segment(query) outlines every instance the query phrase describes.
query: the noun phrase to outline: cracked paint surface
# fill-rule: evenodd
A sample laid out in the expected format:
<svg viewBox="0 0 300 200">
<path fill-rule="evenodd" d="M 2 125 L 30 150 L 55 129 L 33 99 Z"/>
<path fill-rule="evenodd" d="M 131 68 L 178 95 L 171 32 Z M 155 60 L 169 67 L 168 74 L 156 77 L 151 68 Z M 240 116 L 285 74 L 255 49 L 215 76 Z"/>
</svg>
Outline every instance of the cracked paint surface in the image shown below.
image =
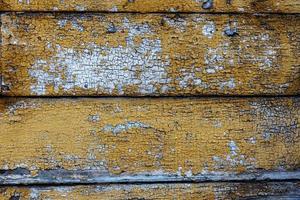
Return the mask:
<svg viewBox="0 0 300 200">
<path fill-rule="evenodd" d="M 57 15 L 45 14 L 1 14 L 2 52 L 1 56 L 3 80 L 6 84 L 5 95 L 38 96 L 36 95 L 53 96 L 69 95 L 147 96 L 208 95 L 266 95 L 299 94 L 300 69 L 298 59 L 299 51 L 299 20 L 297 15 L 277 16 L 254 16 L 249 20 L 248 16 L 210 15 L 167 15 L 157 14 L 147 15 L 119 14 L 115 15 L 105 14 L 61 14 Z M 229 25 L 235 27 L 238 32 L 235 36 L 228 36 L 223 32 Z"/>
<path fill-rule="evenodd" d="M 0 141 L 0 168 L 4 170 L 1 176 L 10 177 L 10 180 L 17 180 L 22 177 L 38 177 L 42 180 L 61 174 L 73 180 L 78 176 L 101 180 L 113 181 L 117 178 L 131 179 L 136 180 L 151 178 L 164 179 L 168 177 L 179 178 L 207 177 L 214 178 L 234 177 L 240 174 L 247 176 L 264 171 L 289 172 L 299 168 L 299 98 L 255 98 L 175 99 L 137 99 L 133 100 L 124 98 L 120 99 L 30 99 L 14 100 L 13 98 L 1 99 L 0 116 Z M 270 133 L 267 138 L 263 135 Z"/>
<path fill-rule="evenodd" d="M 3 187 L 0 193 L 0 198 L 7 199 L 13 197 L 23 199 L 79 199 L 79 200 L 88 198 L 97 199 L 111 199 L 113 200 L 130 198 L 131 199 L 193 199 L 215 200 L 230 199 L 239 199 L 248 198 L 252 199 L 261 198 L 267 198 L 271 197 L 276 199 L 287 198 L 295 199 L 299 197 L 299 182 L 267 182 L 265 183 L 204 183 L 198 184 L 194 183 L 190 184 L 145 184 L 141 185 L 133 184 L 101 185 L 79 186 L 39 187 Z"/>
<path fill-rule="evenodd" d="M 0 0 L 0 10 L 11 11 L 78 11 L 76 12 L 85 11 L 99 11 L 114 12 L 118 11 L 137 12 L 229 12 L 252 13 L 268 12 L 275 13 L 273 12 L 286 13 L 298 13 L 300 8 L 298 0 L 270 0 L 266 1 L 246 0 L 240 1 L 232 0 L 229 5 L 227 0 L 214 0 L 213 5 L 211 9 L 202 9 L 205 0 L 163 0 L 165 1 L 157 0 L 103 0 L 99 1 L 89 0 L 70 0 L 66 1 L 58 0 L 49 0 L 45 1 L 35 0 Z"/>
</svg>

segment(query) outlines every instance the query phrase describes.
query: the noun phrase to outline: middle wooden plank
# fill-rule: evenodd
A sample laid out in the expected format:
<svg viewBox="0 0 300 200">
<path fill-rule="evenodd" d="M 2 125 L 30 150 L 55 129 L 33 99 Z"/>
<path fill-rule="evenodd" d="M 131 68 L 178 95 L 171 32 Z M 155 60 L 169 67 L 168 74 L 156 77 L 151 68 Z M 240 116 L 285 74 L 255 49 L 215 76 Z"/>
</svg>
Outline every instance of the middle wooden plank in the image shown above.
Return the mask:
<svg viewBox="0 0 300 200">
<path fill-rule="evenodd" d="M 292 95 L 300 93 L 300 68 L 299 61 L 300 49 L 300 15 L 266 15 L 262 16 L 244 15 L 202 15 L 196 14 L 186 15 L 137 14 L 20 14 L 1 14 L 2 52 L 1 62 L 3 81 L 3 95 L 22 96 L 110 95 L 117 96 L 172 95 Z"/>
<path fill-rule="evenodd" d="M 299 153 L 300 145 L 300 98 L 204 98 L 200 99 L 146 98 L 133 99 L 121 98 L 78 98 L 74 99 L 66 98 L 44 98 L 40 99 L 34 98 L 21 99 L 5 98 L 0 100 L 0 184 L 17 183 L 63 183 L 120 182 L 133 182 L 174 181 L 195 180 L 200 181 L 213 180 L 292 179 L 300 179 L 300 157 Z"/>
</svg>

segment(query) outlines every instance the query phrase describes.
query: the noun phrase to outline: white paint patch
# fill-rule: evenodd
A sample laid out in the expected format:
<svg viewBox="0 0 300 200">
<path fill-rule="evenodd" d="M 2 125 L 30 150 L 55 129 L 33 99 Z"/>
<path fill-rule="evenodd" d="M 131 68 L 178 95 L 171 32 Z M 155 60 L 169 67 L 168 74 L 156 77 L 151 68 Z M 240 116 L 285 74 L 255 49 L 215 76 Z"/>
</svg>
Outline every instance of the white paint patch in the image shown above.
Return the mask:
<svg viewBox="0 0 300 200">
<path fill-rule="evenodd" d="M 257 125 L 257 130 L 261 131 L 261 137 L 266 141 L 268 141 L 275 137 L 281 138 L 283 140 L 287 143 L 293 143 L 295 139 L 295 133 L 299 132 L 299 124 L 297 120 L 296 113 L 295 116 L 291 110 L 292 105 L 289 107 L 287 102 L 282 102 L 274 104 L 269 101 L 263 98 L 262 100 L 250 103 L 251 107 L 258 119 L 260 119 Z"/>
<path fill-rule="evenodd" d="M 82 25 L 77 19 L 73 18 L 72 20 L 64 19 L 59 19 L 57 23 L 61 29 L 62 28 L 63 28 L 69 23 L 71 24 L 72 28 L 78 31 L 82 32 L 84 31 L 84 27 Z"/>
<path fill-rule="evenodd" d="M 118 12 L 118 10 L 117 6 L 113 6 L 110 10 L 112 12 Z"/>
<path fill-rule="evenodd" d="M 96 91 L 103 91 L 107 93 L 111 93 L 115 91 L 119 94 L 124 94 L 123 88 L 127 86 L 137 86 L 141 94 L 151 94 L 156 92 L 157 86 L 161 86 L 169 84 L 170 80 L 167 76 L 167 70 L 170 64 L 170 60 L 166 57 L 162 57 L 162 48 L 160 39 L 153 39 L 143 38 L 140 44 L 135 44 L 134 39 L 137 36 L 151 35 L 153 34 L 148 24 L 132 24 L 125 17 L 124 22 L 124 26 L 128 31 L 128 36 L 126 39 L 126 46 L 109 47 L 107 46 L 98 46 L 95 44 L 88 44 L 85 49 L 65 48 L 57 46 L 57 54 L 49 60 L 38 59 L 29 71 L 29 75 L 37 81 L 31 87 L 32 94 L 44 95 L 47 94 L 46 87 L 49 85 L 53 87 L 56 93 L 61 88 L 65 91 L 71 91 L 76 88 L 87 89 L 92 89 Z M 63 28 L 65 21 L 58 22 Z"/>
<path fill-rule="evenodd" d="M 254 137 L 252 137 L 248 139 L 248 142 L 252 144 L 256 144 L 256 138 Z"/>
<path fill-rule="evenodd" d="M 215 25 L 215 23 L 211 21 L 209 22 L 203 26 L 202 31 L 203 35 L 209 38 L 210 39 L 212 38 L 216 30 Z"/>
<path fill-rule="evenodd" d="M 168 10 L 171 12 L 176 12 L 178 11 L 174 8 L 172 7 Z"/>
<path fill-rule="evenodd" d="M 230 52 L 230 46 L 228 43 L 224 43 L 214 48 L 209 47 L 204 55 L 205 71 L 205 72 L 209 74 L 213 74 L 223 70 L 225 69 L 225 66 L 233 66 L 234 64 L 234 58 L 232 54 Z"/>
<path fill-rule="evenodd" d="M 189 170 L 185 172 L 185 176 L 191 178 L 189 177 L 193 177 L 193 174 L 192 170 Z"/>
<path fill-rule="evenodd" d="M 29 5 L 30 4 L 30 0 L 18 0 L 18 3 L 23 4 L 25 4 Z"/>
<path fill-rule="evenodd" d="M 75 8 L 76 11 L 85 11 L 87 9 L 85 7 L 81 5 L 77 5 Z"/>
<path fill-rule="evenodd" d="M 226 158 L 230 165 L 234 167 L 239 165 L 246 166 L 248 168 L 253 168 L 255 165 L 255 159 L 253 158 L 248 158 L 247 160 L 245 156 L 240 154 L 240 150 L 234 141 L 230 141 L 228 144 L 230 152 L 229 156 L 228 154 Z"/>
<path fill-rule="evenodd" d="M 198 86 L 204 88 L 208 88 L 208 85 L 204 82 L 201 79 L 201 78 L 196 75 L 196 72 L 199 71 L 200 68 L 192 68 L 192 69 L 188 71 L 188 70 L 183 68 L 181 71 L 181 75 L 180 78 L 176 79 L 179 81 L 179 86 L 182 88 L 186 88 L 192 85 L 193 86 Z"/>
<path fill-rule="evenodd" d="M 32 200 L 36 200 L 40 198 L 40 190 L 35 188 L 31 188 L 30 191 L 30 199 Z"/>
<path fill-rule="evenodd" d="M 239 151 L 239 149 L 235 143 L 234 141 L 230 141 L 229 144 L 228 143 L 230 149 L 231 155 L 236 156 L 237 155 L 237 151 Z"/>
<path fill-rule="evenodd" d="M 206 68 L 206 73 L 211 74 L 217 73 L 219 71 L 224 69 L 224 67 L 222 66 L 210 66 Z"/>
<path fill-rule="evenodd" d="M 68 21 L 67 19 L 59 19 L 57 23 L 58 23 L 59 27 L 61 28 L 65 27 Z"/>
<path fill-rule="evenodd" d="M 218 120 L 217 120 L 213 122 L 213 126 L 216 128 L 221 128 L 222 126 L 222 122 Z"/>
<path fill-rule="evenodd" d="M 30 109 L 39 107 L 38 106 L 37 104 L 33 102 L 19 101 L 13 104 L 8 106 L 7 108 L 8 114 L 13 115 L 19 110 Z"/>
<path fill-rule="evenodd" d="M 82 23 L 81 25 L 77 20 L 72 20 L 71 23 L 73 28 L 81 32 L 85 31 L 84 30 L 83 25 L 82 27 Z"/>
<path fill-rule="evenodd" d="M 236 84 L 234 78 L 230 78 L 228 81 L 220 82 L 220 88 L 222 89 L 226 88 L 226 87 L 230 89 L 234 89 L 236 86 Z"/>
<path fill-rule="evenodd" d="M 100 116 L 97 114 L 93 115 L 89 115 L 88 117 L 88 121 L 93 122 L 99 122 L 100 120 Z"/>
<path fill-rule="evenodd" d="M 280 54 L 280 50 L 281 48 L 279 43 L 275 41 L 269 33 L 260 33 L 257 35 L 253 35 L 249 38 L 243 40 L 243 42 L 247 42 L 252 43 L 256 46 L 258 46 L 259 52 L 256 52 L 256 54 L 251 54 L 247 55 L 247 59 L 251 61 L 254 64 L 259 67 L 259 69 L 265 70 L 269 70 L 275 67 L 280 67 L 276 64 L 280 63 L 278 60 Z M 247 52 L 247 49 L 243 50 Z"/>
<path fill-rule="evenodd" d="M 120 124 L 114 125 L 116 126 L 110 125 L 106 125 L 102 130 L 106 132 L 111 132 L 115 135 L 116 135 L 123 132 L 130 130 L 128 129 L 140 128 L 144 129 L 145 128 L 149 128 L 150 126 L 144 123 L 140 122 L 125 122 L 127 123 Z"/>
<path fill-rule="evenodd" d="M 223 169 L 228 167 L 232 168 L 231 167 L 243 166 L 247 168 L 247 169 L 251 169 L 255 168 L 256 164 L 256 159 L 251 157 L 247 157 L 244 155 L 240 154 L 240 150 L 236 143 L 233 141 L 229 141 L 228 145 L 230 153 L 225 155 L 225 159 L 222 158 L 218 156 L 213 156 L 212 158 L 215 163 L 215 168 L 216 170 Z"/>
<path fill-rule="evenodd" d="M 163 19 L 166 23 L 168 25 L 171 27 L 175 28 L 177 30 L 181 30 L 179 31 L 184 32 L 186 30 L 187 22 L 185 19 L 179 17 L 173 18 L 168 17 L 164 17 Z"/>
</svg>

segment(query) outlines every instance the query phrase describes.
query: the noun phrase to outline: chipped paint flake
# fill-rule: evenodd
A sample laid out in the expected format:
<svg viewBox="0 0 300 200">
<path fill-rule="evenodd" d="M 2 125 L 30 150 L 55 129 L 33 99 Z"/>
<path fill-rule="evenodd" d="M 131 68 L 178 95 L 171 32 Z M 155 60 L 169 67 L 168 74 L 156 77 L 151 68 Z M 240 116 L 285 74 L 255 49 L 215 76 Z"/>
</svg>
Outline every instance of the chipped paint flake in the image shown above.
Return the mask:
<svg viewBox="0 0 300 200">
<path fill-rule="evenodd" d="M 176 17 L 172 18 L 168 17 L 164 17 L 163 19 L 166 23 L 167 25 L 176 29 L 176 30 L 180 30 L 182 32 L 186 31 L 187 22 L 184 18 Z"/>
<path fill-rule="evenodd" d="M 130 129 L 134 129 L 138 128 L 143 129 L 151 127 L 145 123 L 139 122 L 130 121 L 123 124 L 118 124 L 114 126 L 112 125 L 107 125 L 103 127 L 103 131 L 107 132 L 111 132 L 115 135 L 116 135 L 123 132 L 128 131 Z"/>
<path fill-rule="evenodd" d="M 193 68 L 190 70 L 182 69 L 181 71 L 182 77 L 178 78 L 177 77 L 177 81 L 179 81 L 179 86 L 182 88 L 186 88 L 192 85 L 193 86 L 198 86 L 204 88 L 208 88 L 208 85 L 203 81 L 199 75 L 199 70 L 200 72 L 201 68 Z"/>
<path fill-rule="evenodd" d="M 222 89 L 226 88 L 233 89 L 237 86 L 236 85 L 234 78 L 230 78 L 228 81 L 220 82 L 220 88 Z"/>
<path fill-rule="evenodd" d="M 210 39 L 212 38 L 216 30 L 215 25 L 215 23 L 211 21 L 209 22 L 203 26 L 202 31 L 203 35 L 209 38 Z"/>
<path fill-rule="evenodd" d="M 140 94 L 149 94 L 153 93 L 157 90 L 157 86 L 161 87 L 168 84 L 170 80 L 167 76 L 167 70 L 170 63 L 170 59 L 161 56 L 162 48 L 160 39 L 151 39 L 143 38 L 140 44 L 135 44 L 134 37 L 145 34 L 152 34 L 150 27 L 146 24 L 137 25 L 131 24 L 127 18 L 124 18 L 124 26 L 129 32 L 126 41 L 126 46 L 108 47 L 110 46 L 99 46 L 95 44 L 90 44 L 84 49 L 66 48 L 57 46 L 57 54 L 48 60 L 38 59 L 29 71 L 29 75 L 37 81 L 31 88 L 32 94 L 43 95 L 47 94 L 47 86 L 52 85 L 57 93 L 61 87 L 65 91 L 71 91 L 76 88 L 98 90 L 112 93 L 115 91 L 119 94 L 124 94 L 123 87 L 138 85 Z M 77 29 L 81 30 L 81 26 L 72 21 L 73 26 Z M 60 26 L 64 26 L 66 21 L 59 21 Z"/>
</svg>

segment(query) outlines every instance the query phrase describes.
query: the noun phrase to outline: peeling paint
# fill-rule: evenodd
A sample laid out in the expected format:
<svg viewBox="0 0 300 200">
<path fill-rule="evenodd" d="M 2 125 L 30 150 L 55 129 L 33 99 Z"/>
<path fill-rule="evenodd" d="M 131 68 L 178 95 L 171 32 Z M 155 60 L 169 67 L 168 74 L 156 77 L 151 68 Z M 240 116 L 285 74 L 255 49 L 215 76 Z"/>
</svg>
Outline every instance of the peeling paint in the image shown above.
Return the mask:
<svg viewBox="0 0 300 200">
<path fill-rule="evenodd" d="M 36 108 L 19 109 L 11 114 L 7 108 L 13 104 L 3 105 L 6 111 L 0 117 L 0 130 L 5 130 L 5 134 L 0 134 L 0 159 L 0 167 L 4 170 L 11 170 L 19 167 L 27 169 L 35 176 L 41 170 L 49 169 L 80 170 L 98 170 L 99 176 L 107 173 L 114 177 L 121 174 L 130 176 L 144 172 L 156 172 L 162 170 L 164 175 L 182 176 L 186 178 L 189 173 L 194 175 L 206 173 L 242 173 L 278 170 L 292 170 L 297 168 L 296 160 L 298 151 L 297 140 L 298 126 L 292 126 L 298 119 L 299 104 L 297 105 L 298 98 L 207 98 L 177 99 L 167 98 L 161 99 L 153 98 L 147 99 L 139 98 L 134 101 L 130 99 L 107 98 L 45 99 L 30 98 L 22 101 L 27 105 L 41 105 Z M 273 131 L 269 139 L 262 138 L 265 131 Z M 10 120 L 19 116 L 18 123 Z"/>
<path fill-rule="evenodd" d="M 283 138 L 286 142 L 290 143 L 294 142 L 292 138 L 294 137 L 291 137 L 297 133 L 297 129 L 299 126 L 299 120 L 288 118 L 287 117 L 292 111 L 283 103 L 276 106 L 277 107 L 269 106 L 267 102 L 267 101 L 262 100 L 262 101 L 250 103 L 252 107 L 256 108 L 258 113 L 254 113 L 258 118 L 259 119 L 257 127 L 259 129 L 261 129 L 261 136 L 265 141 L 269 141 L 273 138 L 278 136 Z M 267 119 L 268 117 L 268 121 L 264 121 L 263 119 Z M 282 119 L 279 122 L 278 119 Z"/>
<path fill-rule="evenodd" d="M 296 182 L 287 181 L 285 182 L 262 182 L 239 183 L 233 182 L 219 183 L 213 182 L 215 183 L 173 183 L 163 184 L 165 183 L 123 184 L 81 185 L 77 186 L 46 186 L 42 187 L 36 186 L 29 186 L 12 187 L 10 186 L 2 187 L 3 189 L 0 193 L 0 198 L 7 199 L 13 196 L 17 196 L 21 199 L 27 199 L 31 198 L 33 200 L 44 199 L 48 200 L 55 199 L 76 199 L 81 200 L 89 198 L 90 199 L 100 200 L 113 199 L 137 199 L 141 200 L 148 199 L 164 199 L 168 200 L 175 199 L 185 199 L 189 200 L 196 199 L 214 199 L 218 200 L 225 199 L 266 199 L 270 198 L 277 199 L 295 199 L 299 198 L 299 184 Z"/>
<path fill-rule="evenodd" d="M 130 129 L 140 128 L 142 129 L 149 128 L 150 126 L 141 122 L 135 122 L 129 121 L 131 122 L 127 122 L 123 124 L 119 124 L 114 126 L 112 125 L 107 125 L 103 127 L 103 131 L 107 132 L 111 132 L 115 135 L 116 135 L 123 132 L 128 131 Z"/>
<path fill-rule="evenodd" d="M 222 88 L 222 89 L 226 87 L 230 89 L 232 89 L 236 87 L 236 84 L 234 79 L 232 78 L 231 77 L 228 81 L 220 82 L 220 88 Z"/>
<path fill-rule="evenodd" d="M 295 32 L 297 26 L 295 16 L 269 16 L 265 17 L 255 16 L 255 19 L 247 20 L 245 16 L 223 17 L 212 15 L 204 16 L 196 14 L 188 15 L 143 15 L 119 14 L 115 16 L 104 14 L 78 15 L 74 14 L 70 15 L 63 14 L 58 16 L 46 15 L 42 17 L 37 14 L 30 16 L 23 14 L 16 15 L 10 14 L 1 15 L 2 22 L 3 44 L 2 59 L 4 68 L 2 74 L 10 89 L 2 93 L 9 95 L 35 96 L 39 95 L 50 96 L 103 95 L 112 96 L 131 96 L 168 95 L 172 96 L 183 95 L 228 95 L 293 94 L 297 93 L 297 78 L 296 57 L 297 53 Z M 224 29 L 231 23 L 230 28 L 235 28 L 238 20 L 239 36 L 230 38 L 224 35 Z M 39 32 L 29 28 L 28 23 L 41 28 Z M 267 23 L 274 28 L 274 32 L 264 27 Z M 17 42 L 13 53 L 8 49 Z M 51 29 L 53 34 L 60 37 L 53 37 L 47 32 Z M 288 25 L 282 30 L 283 24 Z M 288 21 L 294 24 L 284 23 Z"/>
<path fill-rule="evenodd" d="M 113 12 L 111 8 L 115 6 L 119 8 L 119 12 L 137 12 L 141 13 L 158 12 L 172 12 L 174 9 L 177 12 L 200 12 L 212 10 L 217 13 L 253 13 L 251 14 L 260 13 L 276 13 L 280 12 L 285 13 L 297 13 L 299 10 L 299 5 L 297 0 L 282 0 L 278 2 L 278 0 L 262 1 L 258 1 L 246 0 L 242 1 L 220 0 L 163 0 L 165 1 L 157 0 L 146 1 L 134 0 L 108 0 L 104 1 L 86 0 L 68 1 L 64 0 L 48 1 L 39 2 L 38 0 L 4 0 L 0 2 L 0 10 L 3 11 L 7 10 L 20 12 L 23 11 L 52 11 L 50 8 L 57 7 L 59 11 L 81 11 L 104 12 Z"/>
<path fill-rule="evenodd" d="M 175 16 L 174 18 L 168 17 L 163 17 L 164 22 L 169 26 L 181 31 L 182 32 L 186 31 L 187 23 L 187 21 L 183 18 Z"/>
<path fill-rule="evenodd" d="M 30 76 L 36 80 L 35 84 L 31 86 L 32 94 L 42 95 L 46 94 L 46 89 L 47 85 L 54 85 L 54 91 L 58 92 L 59 87 L 67 91 L 73 90 L 77 87 L 85 89 L 101 90 L 110 93 L 117 90 L 119 94 L 124 94 L 123 87 L 138 85 L 139 91 L 143 94 L 149 94 L 156 91 L 156 86 L 168 84 L 170 80 L 167 76 L 167 69 L 171 62 L 167 58 L 163 58 L 161 54 L 162 50 L 161 43 L 159 39 L 152 40 L 144 38 L 138 46 L 134 42 L 134 37 L 143 34 L 152 34 L 148 24 L 138 25 L 131 24 L 125 17 L 123 26 L 129 30 L 126 47 L 120 46 L 116 47 L 100 46 L 93 44 L 88 45 L 85 49 L 73 49 L 57 46 L 57 54 L 49 60 L 37 60 L 29 71 Z M 59 25 L 65 25 L 64 20 Z M 61 67 L 65 66 L 64 71 Z M 50 67 L 49 71 L 45 70 Z M 140 70 L 141 74 L 137 75 Z"/>
<path fill-rule="evenodd" d="M 210 39 L 212 38 L 216 30 L 214 22 L 211 21 L 209 22 L 203 26 L 202 31 L 203 35 L 209 38 Z"/>
<path fill-rule="evenodd" d="M 195 68 L 190 71 L 190 72 L 186 70 L 181 70 L 182 75 L 183 74 L 182 78 L 178 78 L 177 80 L 179 81 L 179 86 L 182 88 L 188 88 L 190 85 L 195 86 L 199 86 L 204 88 L 208 88 L 208 85 L 200 79 L 202 78 L 196 75 L 198 70 L 201 68 Z"/>
</svg>

